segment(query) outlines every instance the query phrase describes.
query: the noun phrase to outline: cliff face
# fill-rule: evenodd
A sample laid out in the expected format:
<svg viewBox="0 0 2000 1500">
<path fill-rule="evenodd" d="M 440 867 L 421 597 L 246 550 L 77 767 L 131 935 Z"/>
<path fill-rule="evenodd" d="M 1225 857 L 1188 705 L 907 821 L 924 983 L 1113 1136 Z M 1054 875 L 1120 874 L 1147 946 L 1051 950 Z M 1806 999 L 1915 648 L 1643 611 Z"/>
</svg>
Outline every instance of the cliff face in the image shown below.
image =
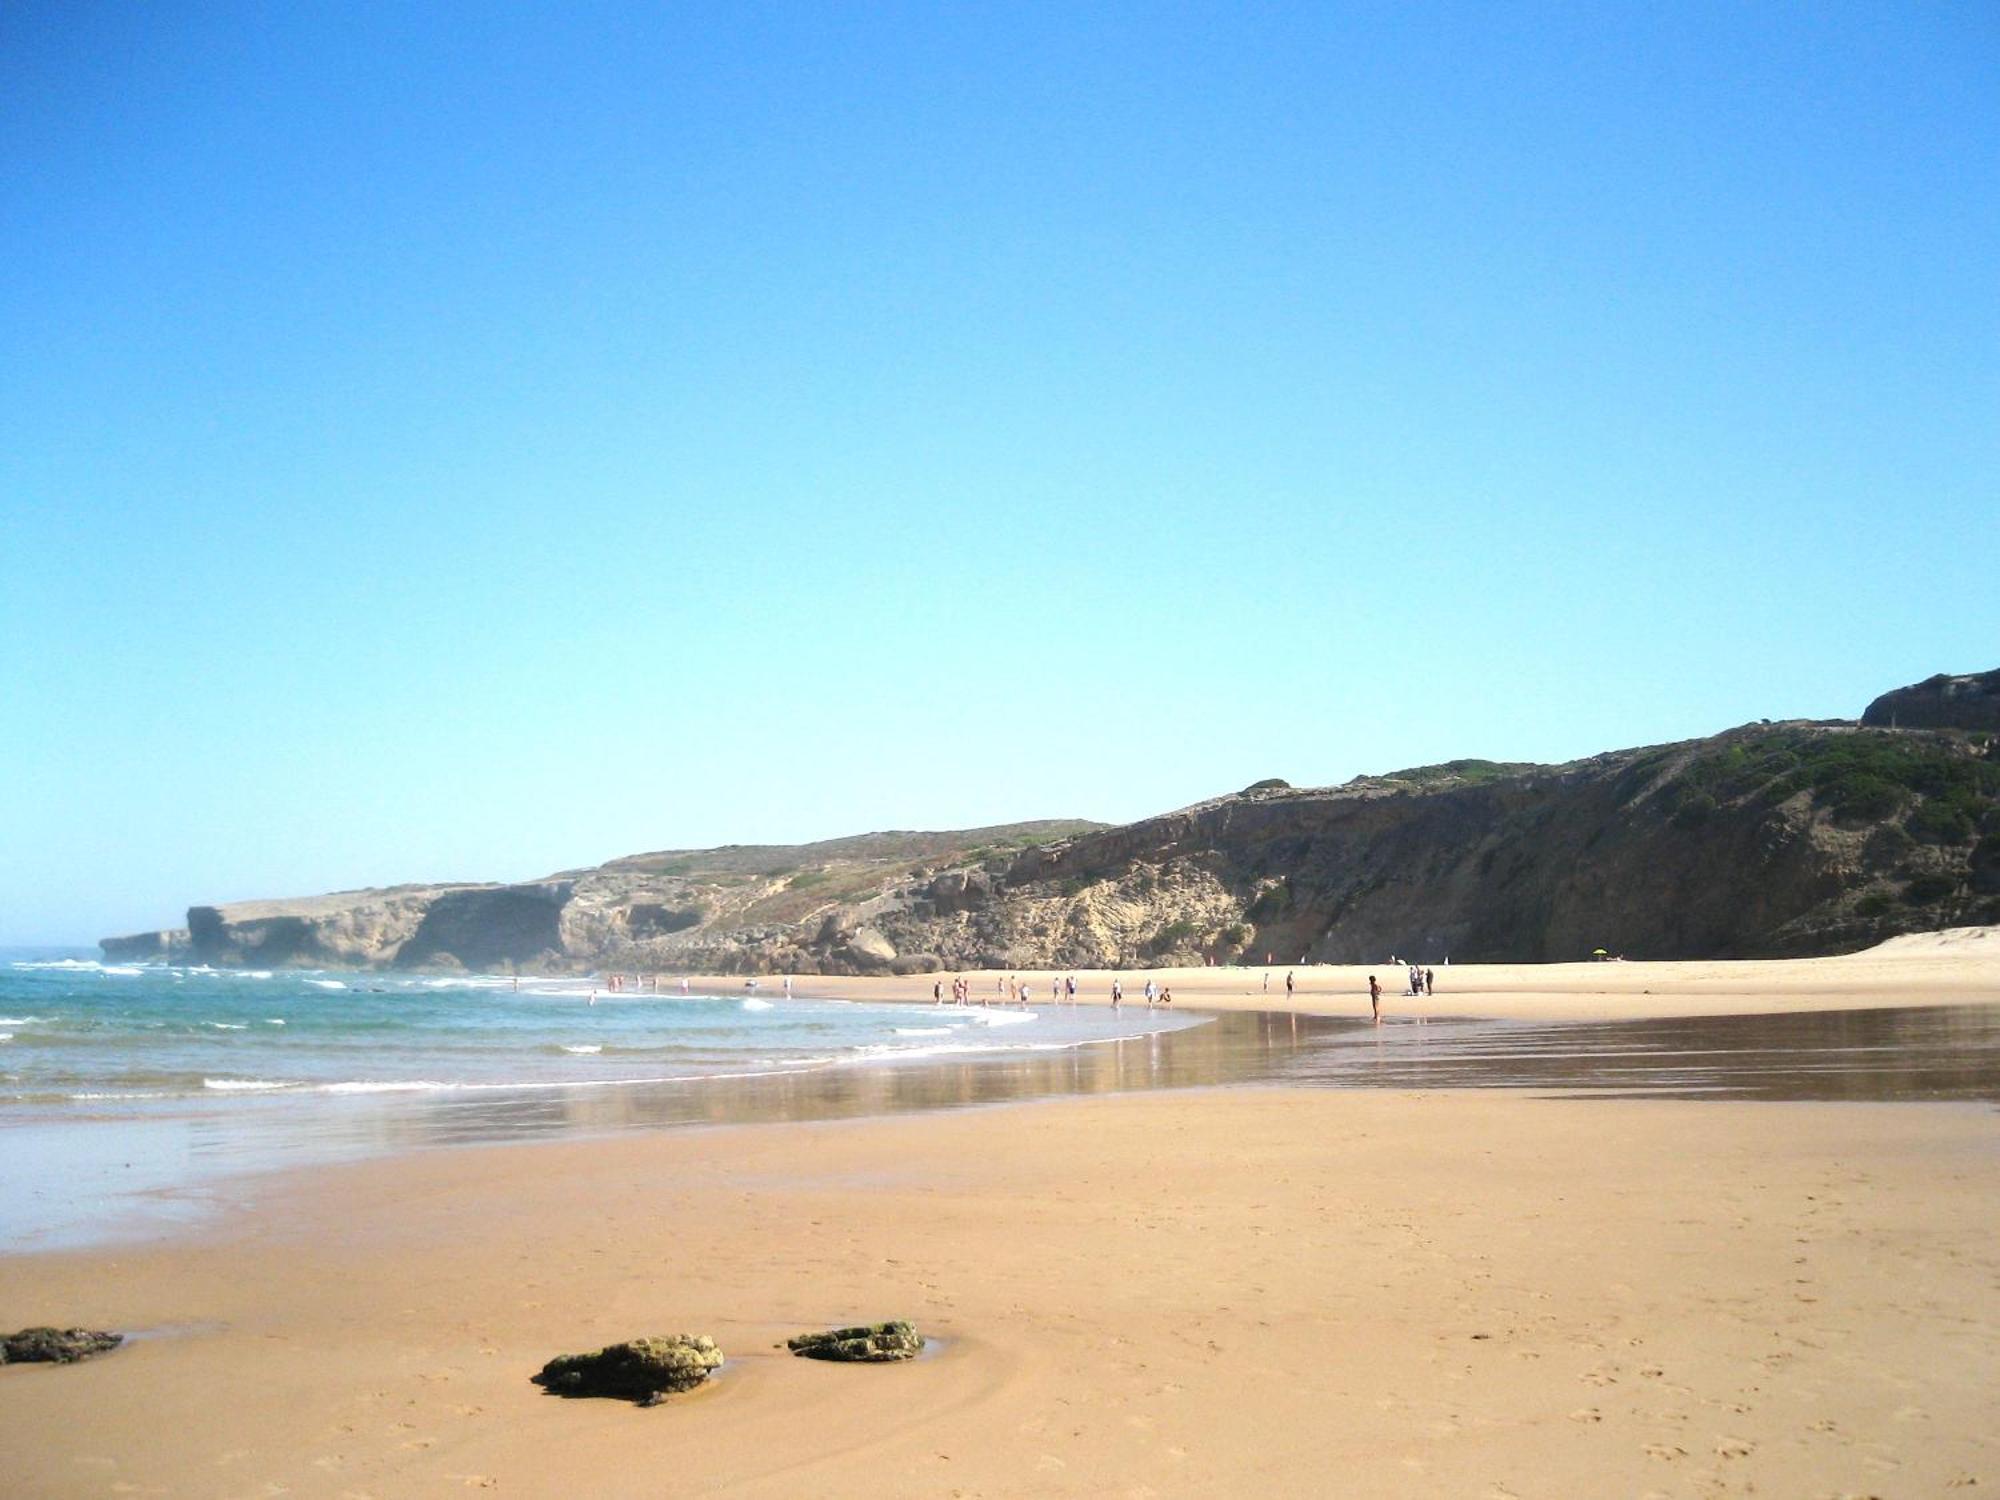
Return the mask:
<svg viewBox="0 0 2000 1500">
<path fill-rule="evenodd" d="M 1951 728 L 1971 731 L 2000 732 L 2000 670 L 1985 673 L 1953 676 L 1940 674 L 1915 685 L 1891 691 L 1874 700 L 1864 712 L 1862 723 L 1870 727 Z"/>
<path fill-rule="evenodd" d="M 1638 957 L 1750 956 L 1841 952 L 1906 931 L 2000 920 L 2000 737 L 1957 729 L 1876 729 L 1839 722 L 1751 726 L 1699 741 L 1613 753 L 1554 768 L 1461 761 L 1309 791 L 1271 783 L 1123 827 L 1051 822 L 947 834 L 879 834 L 809 846 L 745 846 L 635 856 L 530 884 L 406 887 L 289 901 L 192 908 L 187 929 L 106 940 L 107 955 L 184 958 L 217 964 L 862 973 L 995 966 L 1035 969 L 1225 961 L 1541 960 L 1587 957 L 1597 947 Z"/>
<path fill-rule="evenodd" d="M 982 955 L 1025 967 L 1142 963 L 1161 957 L 1376 963 L 1390 956 L 1532 962 L 1588 956 L 1597 947 L 1651 957 L 1746 956 L 1840 951 L 1962 915 L 1968 921 L 2000 920 L 2000 763 L 1960 736 L 1877 734 L 1847 725 L 1783 725 L 1743 729 L 1711 739 L 1487 777 L 1424 774 L 1364 780 L 1333 791 L 1253 791 L 1021 855 L 982 901 L 920 899 L 880 926 L 899 947 L 936 951 L 955 964 Z"/>
</svg>

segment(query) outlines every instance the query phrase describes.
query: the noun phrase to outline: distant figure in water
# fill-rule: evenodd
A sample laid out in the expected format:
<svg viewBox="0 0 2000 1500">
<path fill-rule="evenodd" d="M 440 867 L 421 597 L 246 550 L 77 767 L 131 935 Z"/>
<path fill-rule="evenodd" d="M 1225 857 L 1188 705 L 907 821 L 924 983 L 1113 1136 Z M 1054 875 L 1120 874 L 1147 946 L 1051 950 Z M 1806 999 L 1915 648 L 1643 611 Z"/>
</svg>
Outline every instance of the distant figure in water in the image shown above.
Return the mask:
<svg viewBox="0 0 2000 1500">
<path fill-rule="evenodd" d="M 1122 983 L 1118 978 L 1114 978 L 1111 987 L 1111 1005 L 1114 1011 L 1120 1008 L 1122 1000 Z"/>
<path fill-rule="evenodd" d="M 1077 989 L 1075 975 L 1072 973 L 1066 977 L 1065 986 L 1066 998 L 1070 1004 L 1074 1004 Z"/>
<path fill-rule="evenodd" d="M 518 975 L 511 980 L 511 989 L 517 993 L 519 989 Z"/>
<path fill-rule="evenodd" d="M 1380 1024 L 1380 986 L 1376 976 L 1370 975 L 1368 979 L 1372 1013 L 1375 1023 Z"/>
<path fill-rule="evenodd" d="M 1169 1007 L 1172 1003 L 1171 988 L 1163 986 L 1160 995 L 1160 1003 Z"/>
<path fill-rule="evenodd" d="M 933 990 L 934 1002 L 935 1005 L 942 1005 L 943 1001 L 943 991 L 942 980 L 940 979 L 934 982 Z"/>
<path fill-rule="evenodd" d="M 792 977 L 788 975 L 784 978 L 783 985 L 783 990 L 786 998 L 790 999 L 792 995 Z"/>
<path fill-rule="evenodd" d="M 588 1001 L 588 1005 L 592 1007 L 596 1004 L 597 993 L 594 987 L 590 992 Z"/>
<path fill-rule="evenodd" d="M 690 981 L 687 976 L 683 976 L 680 981 L 679 989 L 682 996 L 687 996 L 690 992 Z"/>
<path fill-rule="evenodd" d="M 1051 1005 L 1060 1005 L 1062 997 L 1062 982 L 1060 978 L 1052 976 L 1051 987 Z"/>
<path fill-rule="evenodd" d="M 1146 982 L 1143 991 L 1144 997 L 1149 1008 L 1155 1004 L 1156 994 L 1156 988 L 1153 980 L 1149 978 Z"/>
</svg>

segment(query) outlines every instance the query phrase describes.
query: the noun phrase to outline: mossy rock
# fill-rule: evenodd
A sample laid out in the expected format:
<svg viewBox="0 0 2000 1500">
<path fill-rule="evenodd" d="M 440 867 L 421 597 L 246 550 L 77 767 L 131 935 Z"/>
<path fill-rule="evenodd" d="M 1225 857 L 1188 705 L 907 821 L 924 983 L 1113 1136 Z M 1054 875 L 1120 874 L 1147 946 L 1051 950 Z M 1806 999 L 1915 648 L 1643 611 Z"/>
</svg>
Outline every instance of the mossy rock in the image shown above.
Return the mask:
<svg viewBox="0 0 2000 1500">
<path fill-rule="evenodd" d="M 552 1393 L 567 1396 L 603 1396 L 633 1400 L 651 1406 L 666 1395 L 693 1389 L 724 1361 L 712 1337 L 683 1335 L 647 1337 L 608 1346 L 594 1353 L 560 1356 L 548 1362 L 532 1380 Z"/>
<path fill-rule="evenodd" d="M 923 1338 L 908 1321 L 893 1320 L 872 1325 L 849 1327 L 799 1335 L 789 1340 L 787 1346 L 795 1355 L 817 1359 L 842 1362 L 890 1362 L 913 1358 L 923 1349 Z"/>
<path fill-rule="evenodd" d="M 51 1327 L 30 1327 L 0 1339 L 0 1364 L 37 1362 L 72 1363 L 115 1349 L 123 1342 L 123 1336 L 115 1333 L 74 1328 L 65 1330 Z"/>
</svg>

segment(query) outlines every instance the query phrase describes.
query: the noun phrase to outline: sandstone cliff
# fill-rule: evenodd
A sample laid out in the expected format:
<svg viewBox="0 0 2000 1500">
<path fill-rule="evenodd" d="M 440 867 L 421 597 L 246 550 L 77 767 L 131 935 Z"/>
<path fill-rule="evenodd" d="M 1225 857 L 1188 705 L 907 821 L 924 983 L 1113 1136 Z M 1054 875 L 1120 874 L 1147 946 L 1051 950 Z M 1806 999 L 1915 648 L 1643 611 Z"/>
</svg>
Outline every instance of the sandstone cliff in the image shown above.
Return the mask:
<svg viewBox="0 0 2000 1500">
<path fill-rule="evenodd" d="M 1068 821 L 934 834 L 876 834 L 803 846 L 746 846 L 640 855 L 526 884 L 407 887 L 189 910 L 187 928 L 104 941 L 112 957 L 183 957 L 216 964 L 862 973 L 995 966 L 1029 969 L 1264 960 L 1550 960 L 1582 957 L 1599 947 L 1644 958 L 1808 954 L 1858 948 L 1902 932 L 2000 920 L 2000 737 L 1976 728 L 1877 728 L 1840 721 L 1761 724 L 1678 744 L 1614 752 L 1557 767 L 1460 761 L 1309 790 L 1274 781 L 1120 828 Z"/>
</svg>

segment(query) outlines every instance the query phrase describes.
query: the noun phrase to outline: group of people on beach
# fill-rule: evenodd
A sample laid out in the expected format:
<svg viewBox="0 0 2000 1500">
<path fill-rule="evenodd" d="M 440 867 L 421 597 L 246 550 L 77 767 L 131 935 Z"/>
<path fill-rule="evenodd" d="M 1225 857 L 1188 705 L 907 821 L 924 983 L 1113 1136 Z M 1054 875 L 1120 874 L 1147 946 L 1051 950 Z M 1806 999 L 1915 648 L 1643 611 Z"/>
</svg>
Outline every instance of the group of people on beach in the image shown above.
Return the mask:
<svg viewBox="0 0 2000 1500">
<path fill-rule="evenodd" d="M 996 973 L 994 1000 L 980 998 L 979 1005 L 989 1007 L 995 1003 L 1026 1008 L 1032 1001 L 1032 981 L 1013 975 L 1001 976 Z M 1049 1000 L 1052 1005 L 1075 1004 L 1078 990 L 1076 976 L 1072 973 L 1066 976 L 1050 976 Z M 972 983 L 965 975 L 952 978 L 949 991 L 950 1004 L 965 1007 L 972 1003 Z M 1158 985 L 1149 977 L 1142 992 L 1149 1008 L 1173 1004 L 1170 987 Z M 1110 987 L 1110 1004 L 1114 1010 L 1123 1006 L 1123 979 L 1114 975 Z M 940 978 L 933 983 L 933 1003 L 941 1006 L 947 1003 L 945 982 Z"/>
<path fill-rule="evenodd" d="M 1032 1002 L 1032 981 L 1010 974 L 1003 977 L 996 972 L 994 999 L 980 998 L 982 1008 L 997 1003 L 1025 1008 Z M 1407 995 L 1418 998 L 1434 994 L 1434 970 L 1408 962 Z M 1076 1004 L 1078 988 L 1075 973 L 1050 977 L 1049 1000 L 1052 1005 Z M 1142 992 L 1148 1008 L 1173 1005 L 1172 989 L 1147 978 Z M 972 1004 L 973 983 L 962 973 L 950 980 L 949 1003 L 962 1007 Z M 1376 975 L 1367 977 L 1372 1016 L 1379 1024 L 1382 988 Z M 631 974 L 630 988 L 660 990 L 661 975 Z M 1109 993 L 1111 1009 L 1121 1009 L 1124 997 L 1122 977 L 1112 976 Z M 611 993 L 622 993 L 627 987 L 626 976 L 614 973 L 606 977 L 606 986 Z M 1297 989 L 1295 972 L 1287 970 L 1283 982 L 1287 1001 L 1295 999 Z M 941 977 L 933 982 L 933 1003 L 942 1006 L 946 1003 L 946 984 Z M 793 997 L 792 976 L 786 975 L 781 983 L 786 999 Z M 690 979 L 682 975 L 677 982 L 680 995 L 690 994 Z M 1263 977 L 1263 990 L 1270 991 L 1271 976 L 1267 969 Z M 745 986 L 754 994 L 759 982 L 752 977 Z M 593 988 L 588 999 L 594 1006 L 598 992 Z M 1402 966 L 1406 961 L 1392 958 L 1391 962 Z"/>
<path fill-rule="evenodd" d="M 995 998 L 1003 1005 L 1010 1004 L 1025 1008 L 1032 999 L 1030 982 L 1013 975 L 1003 977 L 995 975 Z M 1052 976 L 1050 986 L 1050 1004 L 1076 1003 L 1077 983 L 1073 973 L 1066 977 Z M 960 975 L 951 980 L 950 993 L 951 1003 L 958 1006 L 971 1005 L 972 985 L 967 977 Z M 943 1005 L 945 1001 L 944 981 L 940 979 L 933 983 L 934 1004 Z M 982 998 L 979 1003 L 983 1007 L 990 1007 L 993 1002 Z"/>
</svg>

